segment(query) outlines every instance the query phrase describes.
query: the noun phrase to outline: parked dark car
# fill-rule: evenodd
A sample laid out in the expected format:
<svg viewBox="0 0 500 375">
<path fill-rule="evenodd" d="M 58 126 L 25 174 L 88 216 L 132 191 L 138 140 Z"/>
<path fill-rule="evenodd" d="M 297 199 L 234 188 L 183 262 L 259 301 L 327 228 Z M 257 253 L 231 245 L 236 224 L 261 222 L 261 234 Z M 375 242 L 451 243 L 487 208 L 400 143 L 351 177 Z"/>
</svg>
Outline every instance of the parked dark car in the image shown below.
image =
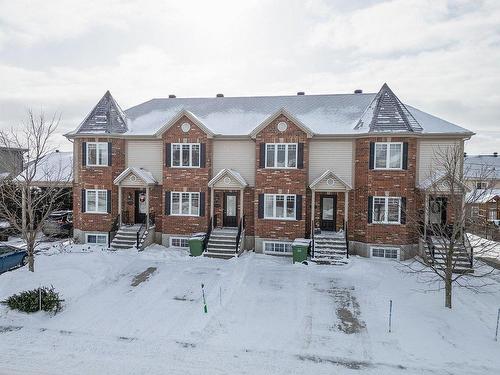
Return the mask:
<svg viewBox="0 0 500 375">
<path fill-rule="evenodd" d="M 24 266 L 28 263 L 28 258 L 27 251 L 23 250 L 7 245 L 0 245 L 0 273 L 2 273 L 15 268 Z"/>
<path fill-rule="evenodd" d="M 46 236 L 53 237 L 71 236 L 73 232 L 73 211 L 53 211 L 46 220 L 42 227 L 42 231 Z"/>
</svg>

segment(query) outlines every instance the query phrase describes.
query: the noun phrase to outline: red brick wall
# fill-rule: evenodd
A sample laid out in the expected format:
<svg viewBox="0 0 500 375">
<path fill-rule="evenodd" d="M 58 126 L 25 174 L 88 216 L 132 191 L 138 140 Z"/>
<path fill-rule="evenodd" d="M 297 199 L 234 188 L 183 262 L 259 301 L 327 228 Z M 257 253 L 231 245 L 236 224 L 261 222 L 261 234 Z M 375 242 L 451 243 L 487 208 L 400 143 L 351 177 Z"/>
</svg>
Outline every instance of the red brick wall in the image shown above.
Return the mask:
<svg viewBox="0 0 500 375">
<path fill-rule="evenodd" d="M 210 193 L 208 187 L 208 183 L 211 178 L 212 160 L 212 140 L 207 137 L 206 133 L 202 130 L 188 118 L 184 116 L 166 131 L 162 137 L 164 144 L 169 143 L 206 143 L 206 163 L 205 168 L 179 168 L 165 167 L 165 159 L 164 162 L 163 179 L 164 183 L 163 188 L 164 191 L 189 192 L 205 192 L 205 217 L 178 216 L 165 216 L 161 217 L 163 233 L 189 235 L 196 232 L 203 232 L 207 230 L 210 213 Z M 185 134 L 181 129 L 181 125 L 186 122 L 190 123 L 191 129 Z M 163 151 L 163 158 L 165 158 L 165 151 Z"/>
<path fill-rule="evenodd" d="M 118 188 L 113 183 L 114 179 L 125 169 L 125 140 L 121 139 L 107 138 L 95 138 L 75 139 L 76 147 L 76 153 L 74 157 L 76 161 L 75 182 L 73 191 L 74 213 L 74 224 L 75 228 L 85 231 L 101 231 L 105 232 L 109 231 L 118 213 Z M 112 191 L 112 210 L 111 214 L 94 214 L 81 212 L 81 189 L 103 189 Z M 82 142 L 112 142 L 112 166 L 94 167 L 82 166 Z"/>
<path fill-rule="evenodd" d="M 410 220 L 404 225 L 368 224 L 368 196 L 385 196 L 387 191 L 389 196 L 406 197 L 406 203 L 407 217 L 415 217 L 416 204 L 416 188 L 415 184 L 416 178 L 417 142 L 415 138 L 379 137 L 356 139 L 355 164 L 355 189 L 349 194 L 353 197 L 351 203 L 352 216 L 349 227 L 349 240 L 371 243 L 395 244 L 413 244 L 417 242 L 415 235 L 414 226 L 410 225 Z M 408 170 L 369 170 L 369 151 L 370 143 L 379 141 L 408 142 Z"/>
<path fill-rule="evenodd" d="M 292 239 L 306 236 L 306 229 L 307 201 L 306 197 L 308 177 L 308 173 L 309 145 L 306 133 L 285 116 L 281 115 L 256 135 L 256 182 L 254 203 L 255 221 L 255 235 L 264 238 L 283 238 Z M 260 143 L 274 143 L 276 142 L 291 143 L 304 143 L 304 169 L 271 169 L 259 168 L 260 162 Z M 298 221 L 284 220 L 280 220 L 258 219 L 258 195 L 263 193 L 276 194 L 295 194 L 302 195 L 302 220 Z M 288 125 L 287 131 L 283 132 L 277 131 L 277 124 L 284 120 Z"/>
</svg>

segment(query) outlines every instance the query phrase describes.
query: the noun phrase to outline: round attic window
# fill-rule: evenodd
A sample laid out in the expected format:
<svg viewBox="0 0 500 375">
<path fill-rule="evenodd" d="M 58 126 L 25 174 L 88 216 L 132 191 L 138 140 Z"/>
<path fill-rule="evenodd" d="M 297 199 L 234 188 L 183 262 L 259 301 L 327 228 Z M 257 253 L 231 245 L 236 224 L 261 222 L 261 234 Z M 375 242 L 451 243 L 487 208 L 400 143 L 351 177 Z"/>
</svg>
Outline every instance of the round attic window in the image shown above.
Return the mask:
<svg viewBox="0 0 500 375">
<path fill-rule="evenodd" d="M 229 185 L 231 183 L 231 179 L 230 178 L 226 176 L 223 180 L 224 184 Z"/>
<path fill-rule="evenodd" d="M 335 183 L 334 179 L 333 178 L 329 178 L 326 180 L 326 184 L 329 186 L 333 186 Z"/>
<path fill-rule="evenodd" d="M 137 181 L 137 177 L 136 176 L 132 174 L 131 176 L 130 174 L 130 180 L 131 182 L 135 182 Z"/>
<path fill-rule="evenodd" d="M 282 132 L 286 131 L 288 127 L 287 123 L 282 121 L 278 123 L 277 128 L 280 132 Z"/>
<path fill-rule="evenodd" d="M 190 130 L 191 126 L 189 123 L 186 122 L 181 125 L 181 130 L 186 133 Z"/>
</svg>

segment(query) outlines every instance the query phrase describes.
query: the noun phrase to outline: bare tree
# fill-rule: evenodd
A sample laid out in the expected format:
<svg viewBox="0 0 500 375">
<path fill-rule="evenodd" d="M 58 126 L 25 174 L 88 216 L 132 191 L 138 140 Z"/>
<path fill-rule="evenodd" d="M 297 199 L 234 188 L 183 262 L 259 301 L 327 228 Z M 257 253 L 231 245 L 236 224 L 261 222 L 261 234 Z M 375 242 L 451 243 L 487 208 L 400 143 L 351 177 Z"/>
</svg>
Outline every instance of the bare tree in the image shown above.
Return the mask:
<svg viewBox="0 0 500 375">
<path fill-rule="evenodd" d="M 436 150 L 431 171 L 428 176 L 421 184 L 420 200 L 423 204 L 423 209 L 413 211 L 407 210 L 406 215 L 408 224 L 412 225 L 419 240 L 420 257 L 416 257 L 409 263 L 403 263 L 409 272 L 427 275 L 424 279 L 429 284 L 441 283 L 439 289 L 445 289 L 445 307 L 452 309 L 452 296 L 453 286 L 465 287 L 477 291 L 483 286 L 488 285 L 488 281 L 484 277 L 492 273 L 493 269 L 476 259 L 493 248 L 494 244 L 472 240 L 465 229 L 483 218 L 471 215 L 471 207 L 478 198 L 487 193 L 484 189 L 479 189 L 475 186 L 468 186 L 466 177 L 467 173 L 464 168 L 462 147 L 458 145 Z M 489 172 L 485 170 L 480 172 L 484 174 Z"/>
<path fill-rule="evenodd" d="M 62 200 L 69 193 L 67 187 L 71 174 L 61 165 L 48 165 L 43 163 L 44 158 L 54 151 L 51 147 L 51 142 L 59 123 L 59 118 L 55 116 L 47 119 L 43 113 L 36 115 L 30 110 L 27 115 L 27 119 L 21 126 L 4 131 L 0 131 L 0 147 L 23 150 L 23 158 L 24 168 L 20 174 L 7 177 L 0 181 L 0 219 L 7 220 L 15 231 L 19 232 L 26 243 L 28 256 L 29 271 L 34 272 L 34 252 L 37 245 L 44 222 L 52 211 L 59 209 Z M 11 164 L 14 171 L 18 160 L 12 156 L 11 160 L 4 160 L 6 164 Z M 40 186 L 39 181 L 44 181 L 43 186 Z"/>
</svg>

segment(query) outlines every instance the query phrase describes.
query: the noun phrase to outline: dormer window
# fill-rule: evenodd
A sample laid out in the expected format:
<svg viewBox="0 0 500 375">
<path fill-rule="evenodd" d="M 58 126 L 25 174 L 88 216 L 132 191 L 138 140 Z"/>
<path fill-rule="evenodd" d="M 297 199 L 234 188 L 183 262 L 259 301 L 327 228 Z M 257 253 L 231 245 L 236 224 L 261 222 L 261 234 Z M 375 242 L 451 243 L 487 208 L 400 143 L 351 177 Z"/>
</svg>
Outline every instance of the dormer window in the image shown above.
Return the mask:
<svg viewBox="0 0 500 375">
<path fill-rule="evenodd" d="M 108 153 L 108 142 L 86 142 L 86 166 L 109 166 Z"/>
</svg>

